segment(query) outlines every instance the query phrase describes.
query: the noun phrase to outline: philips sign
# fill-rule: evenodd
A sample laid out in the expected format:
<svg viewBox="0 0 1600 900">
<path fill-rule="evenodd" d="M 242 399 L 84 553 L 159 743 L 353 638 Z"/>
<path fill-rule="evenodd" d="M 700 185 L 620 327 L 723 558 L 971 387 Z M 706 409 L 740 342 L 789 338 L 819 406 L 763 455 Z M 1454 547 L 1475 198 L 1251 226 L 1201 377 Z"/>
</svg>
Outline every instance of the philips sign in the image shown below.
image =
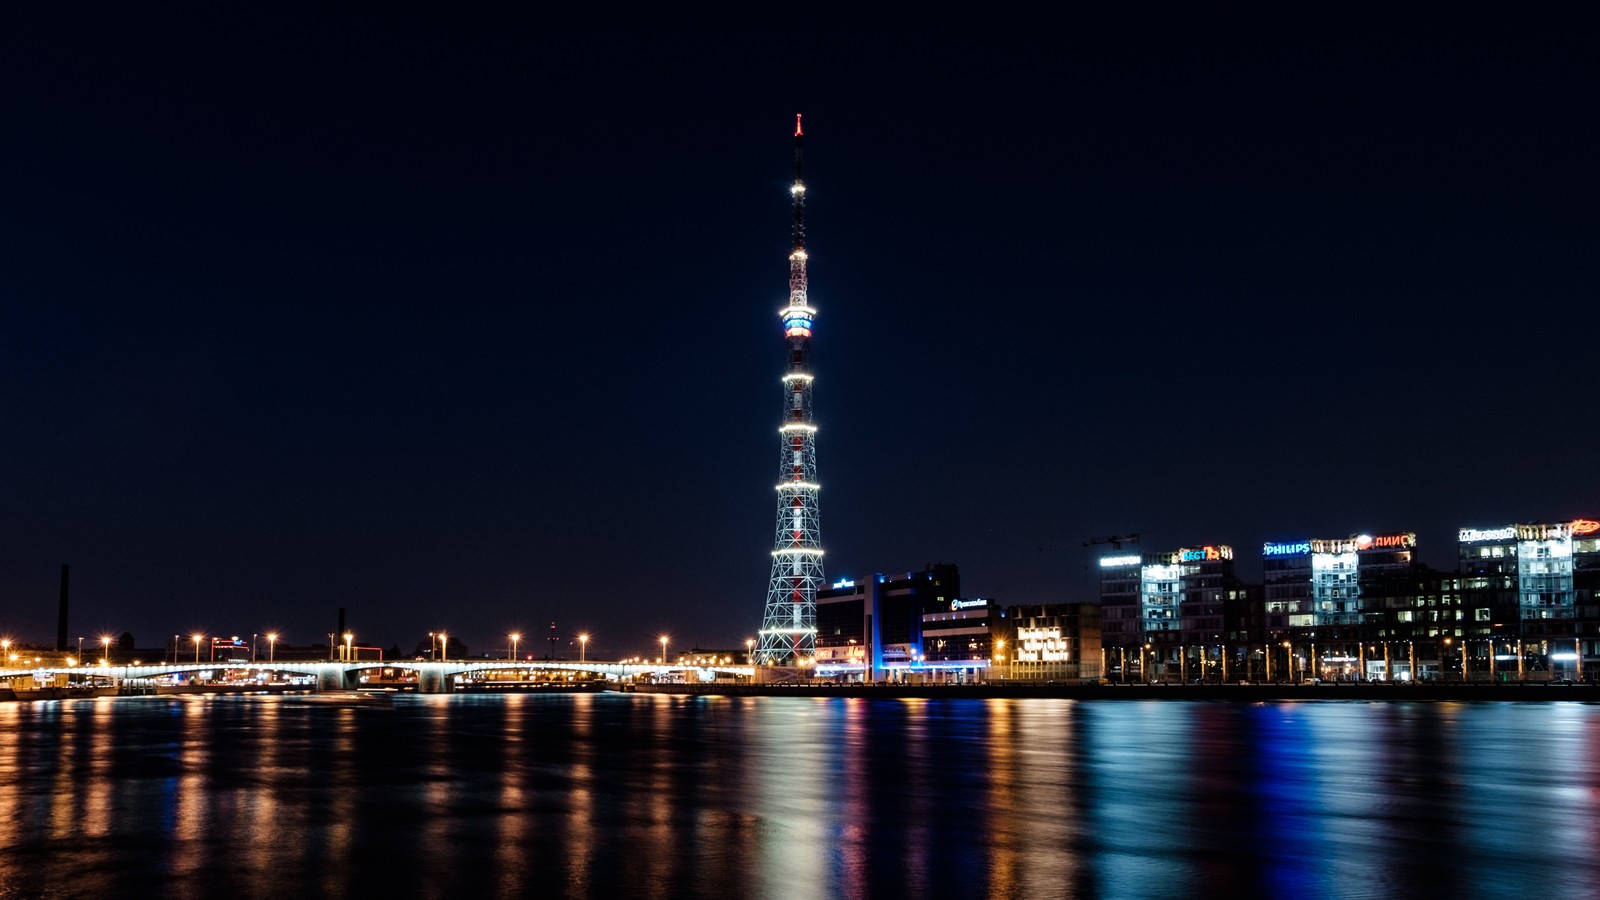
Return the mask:
<svg viewBox="0 0 1600 900">
<path fill-rule="evenodd" d="M 1268 542 L 1263 544 L 1263 556 L 1272 557 L 1293 556 L 1311 553 L 1311 542 L 1307 540 L 1295 542 Z"/>
</svg>

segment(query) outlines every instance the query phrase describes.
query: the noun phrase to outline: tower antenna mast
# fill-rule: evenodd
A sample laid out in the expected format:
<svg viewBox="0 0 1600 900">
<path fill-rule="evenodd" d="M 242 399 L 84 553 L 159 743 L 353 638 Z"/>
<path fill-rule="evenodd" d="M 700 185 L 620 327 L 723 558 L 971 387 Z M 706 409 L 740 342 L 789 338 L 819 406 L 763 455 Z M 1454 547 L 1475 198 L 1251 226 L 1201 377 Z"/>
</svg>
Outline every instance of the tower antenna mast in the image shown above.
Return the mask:
<svg viewBox="0 0 1600 900">
<path fill-rule="evenodd" d="M 780 311 L 786 348 L 780 440 L 779 482 L 777 486 L 777 521 L 771 573 L 759 643 L 755 656 L 756 664 L 799 666 L 814 658 L 816 637 L 816 596 L 824 580 L 820 534 L 815 442 L 816 430 L 813 418 L 810 352 L 815 313 L 808 300 L 804 219 L 803 132 L 801 117 L 797 113 L 794 136 L 795 178 L 790 190 L 793 207 L 792 248 L 789 257 L 789 293 L 787 306 Z"/>
</svg>

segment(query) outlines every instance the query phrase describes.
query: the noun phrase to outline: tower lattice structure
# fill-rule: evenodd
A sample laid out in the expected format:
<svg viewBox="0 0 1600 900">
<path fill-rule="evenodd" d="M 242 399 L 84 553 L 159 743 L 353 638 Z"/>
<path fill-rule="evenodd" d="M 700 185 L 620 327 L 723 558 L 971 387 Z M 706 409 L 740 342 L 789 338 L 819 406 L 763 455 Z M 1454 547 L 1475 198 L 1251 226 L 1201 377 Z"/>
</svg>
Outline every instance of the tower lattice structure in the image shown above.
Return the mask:
<svg viewBox="0 0 1600 900">
<path fill-rule="evenodd" d="M 755 663 L 783 666 L 803 665 L 814 657 L 816 633 L 816 598 L 824 578 L 820 529 L 812 390 L 813 384 L 810 357 L 815 311 L 808 302 L 804 215 L 805 186 L 802 175 L 803 131 L 797 114 L 794 137 L 795 178 L 791 190 L 793 207 L 792 248 L 789 258 L 789 293 L 787 306 L 780 311 L 786 348 L 786 368 L 782 378 L 783 391 L 776 529 L 771 574 Z"/>
</svg>

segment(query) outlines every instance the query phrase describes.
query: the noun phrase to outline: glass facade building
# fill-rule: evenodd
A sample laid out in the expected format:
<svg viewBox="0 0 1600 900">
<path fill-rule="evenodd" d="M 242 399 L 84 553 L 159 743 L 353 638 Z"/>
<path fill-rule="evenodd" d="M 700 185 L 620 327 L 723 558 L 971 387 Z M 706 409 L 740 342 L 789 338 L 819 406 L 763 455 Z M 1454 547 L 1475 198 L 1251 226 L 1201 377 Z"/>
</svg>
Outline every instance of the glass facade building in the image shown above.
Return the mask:
<svg viewBox="0 0 1600 900">
<path fill-rule="evenodd" d="M 1100 598 L 1107 673 L 1119 680 L 1187 680 L 1210 677 L 1222 678 L 1227 672 L 1230 621 L 1238 616 L 1248 592 L 1233 573 L 1233 549 L 1226 545 L 1208 545 L 1169 552 L 1107 556 L 1100 559 Z"/>
</svg>

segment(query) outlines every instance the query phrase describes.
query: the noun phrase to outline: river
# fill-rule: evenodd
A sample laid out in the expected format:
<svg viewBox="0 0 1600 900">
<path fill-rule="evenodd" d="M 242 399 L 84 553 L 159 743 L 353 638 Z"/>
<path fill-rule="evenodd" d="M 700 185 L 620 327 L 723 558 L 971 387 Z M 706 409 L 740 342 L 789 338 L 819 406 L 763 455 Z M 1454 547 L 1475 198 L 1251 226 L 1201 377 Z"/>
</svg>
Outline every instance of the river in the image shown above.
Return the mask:
<svg viewBox="0 0 1600 900">
<path fill-rule="evenodd" d="M 1443 897 L 1592 896 L 1600 886 L 1600 706 L 1576 702 L 1279 702 L 746 698 L 572 693 L 567 696 L 404 695 L 385 702 L 340 703 L 303 695 L 109 698 L 0 704 L 0 898 L 27 897 L 757 897 Z"/>
</svg>

